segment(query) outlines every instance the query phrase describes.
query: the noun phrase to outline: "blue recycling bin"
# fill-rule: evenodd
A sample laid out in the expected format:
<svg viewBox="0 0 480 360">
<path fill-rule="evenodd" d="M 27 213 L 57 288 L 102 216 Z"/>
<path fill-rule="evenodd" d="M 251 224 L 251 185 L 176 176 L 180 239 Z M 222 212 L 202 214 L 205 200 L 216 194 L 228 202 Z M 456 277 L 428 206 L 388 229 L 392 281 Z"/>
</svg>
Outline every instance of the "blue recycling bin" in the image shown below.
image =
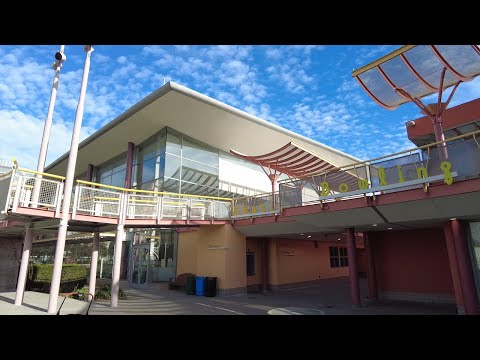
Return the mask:
<svg viewBox="0 0 480 360">
<path fill-rule="evenodd" d="M 196 276 L 196 295 L 199 296 L 204 296 L 205 284 L 205 277 L 203 276 Z"/>
</svg>

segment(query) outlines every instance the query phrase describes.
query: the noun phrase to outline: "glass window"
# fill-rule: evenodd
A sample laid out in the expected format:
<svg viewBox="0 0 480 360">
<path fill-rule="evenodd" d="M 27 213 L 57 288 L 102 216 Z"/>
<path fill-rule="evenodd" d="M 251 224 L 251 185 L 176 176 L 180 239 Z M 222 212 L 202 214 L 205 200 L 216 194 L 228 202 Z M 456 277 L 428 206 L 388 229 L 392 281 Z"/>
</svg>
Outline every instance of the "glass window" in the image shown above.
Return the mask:
<svg viewBox="0 0 480 360">
<path fill-rule="evenodd" d="M 177 193 L 177 195 L 180 191 L 180 181 L 172 179 L 166 178 L 164 180 L 163 191 L 168 192 Z"/>
<path fill-rule="evenodd" d="M 193 161 L 187 159 L 183 159 L 182 166 L 182 180 L 199 184 L 205 186 L 218 187 L 218 169 Z"/>
<path fill-rule="evenodd" d="M 161 171 L 161 161 L 160 157 L 156 157 L 158 158 L 152 158 L 143 162 L 141 165 L 142 171 L 141 182 L 144 183 L 153 180 L 162 176 Z"/>
<path fill-rule="evenodd" d="M 347 248 L 345 247 L 329 247 L 330 259 L 330 266 L 331 268 L 342 267 L 348 267 L 348 263 Z"/>
<path fill-rule="evenodd" d="M 180 174 L 181 158 L 177 156 L 166 154 L 165 157 L 165 176 L 171 178 L 180 179 Z"/>
<path fill-rule="evenodd" d="M 472 252 L 472 256 L 474 264 L 474 271 L 475 277 L 477 284 L 477 290 L 480 297 L 480 222 L 471 222 L 469 223 L 471 243 Z"/>
<path fill-rule="evenodd" d="M 246 256 L 247 272 L 247 276 L 250 276 L 255 275 L 255 271 L 254 262 L 255 258 L 254 255 L 256 255 L 252 252 L 247 252 Z"/>
<path fill-rule="evenodd" d="M 184 135 L 182 146 L 182 157 L 188 159 L 194 160 L 207 165 L 217 168 L 219 167 L 219 158 L 218 151 L 214 148 L 194 140 Z"/>
<path fill-rule="evenodd" d="M 181 141 L 180 134 L 179 134 L 175 132 L 170 129 L 167 129 L 166 150 L 168 153 L 180 156 L 181 154 Z"/>
<path fill-rule="evenodd" d="M 120 171 L 116 173 L 112 174 L 111 179 L 111 183 L 109 184 L 113 186 L 124 187 L 125 183 L 126 170 L 125 169 L 122 171 Z"/>
<path fill-rule="evenodd" d="M 162 191 L 163 187 L 163 179 L 156 179 L 156 180 L 148 182 L 141 184 L 140 189 L 144 190 L 153 191 Z"/>
<path fill-rule="evenodd" d="M 181 193 L 184 194 L 200 195 L 207 196 L 218 196 L 218 190 L 217 188 L 202 186 L 195 183 L 185 182 L 181 181 Z"/>
</svg>

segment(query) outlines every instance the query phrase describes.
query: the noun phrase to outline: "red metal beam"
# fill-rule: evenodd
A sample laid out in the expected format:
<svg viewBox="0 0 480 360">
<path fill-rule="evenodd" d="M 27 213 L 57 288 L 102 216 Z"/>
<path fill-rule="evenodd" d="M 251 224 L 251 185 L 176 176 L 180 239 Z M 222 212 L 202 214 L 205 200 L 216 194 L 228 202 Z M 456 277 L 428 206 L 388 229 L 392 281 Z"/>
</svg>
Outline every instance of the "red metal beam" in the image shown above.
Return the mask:
<svg viewBox="0 0 480 360">
<path fill-rule="evenodd" d="M 409 69 L 414 75 L 422 84 L 428 88 L 433 91 L 437 91 L 439 89 L 438 88 L 432 85 L 423 78 L 415 69 L 408 60 L 404 54 L 401 54 L 400 56 L 406 65 Z"/>
<path fill-rule="evenodd" d="M 269 153 L 257 156 L 249 156 L 238 153 L 235 151 L 234 150 L 230 150 L 230 154 L 231 153 L 237 156 L 250 160 L 259 160 L 266 157 L 273 155 L 275 155 L 286 149 L 290 146 L 291 146 L 291 142 L 289 142 L 289 143 L 282 147 Z"/>
<path fill-rule="evenodd" d="M 474 78 L 470 77 L 467 77 L 458 72 L 443 56 L 440 52 L 435 46 L 436 45 L 429 45 L 433 52 L 444 66 L 450 70 L 454 76 L 458 78 L 459 80 L 467 82 L 468 81 L 470 81 Z"/>
<path fill-rule="evenodd" d="M 376 68 L 384 79 L 390 86 L 393 90 L 399 94 L 405 99 L 410 101 L 410 99 L 401 92 L 398 91 L 398 88 L 393 82 L 387 75 L 381 67 L 379 64 Z"/>
<path fill-rule="evenodd" d="M 388 110 L 395 110 L 398 106 L 399 105 L 394 106 L 388 105 L 383 102 L 376 97 L 364 84 L 362 80 L 357 76 L 355 76 L 355 78 L 359 83 L 364 90 L 375 102 L 384 108 Z"/>
</svg>

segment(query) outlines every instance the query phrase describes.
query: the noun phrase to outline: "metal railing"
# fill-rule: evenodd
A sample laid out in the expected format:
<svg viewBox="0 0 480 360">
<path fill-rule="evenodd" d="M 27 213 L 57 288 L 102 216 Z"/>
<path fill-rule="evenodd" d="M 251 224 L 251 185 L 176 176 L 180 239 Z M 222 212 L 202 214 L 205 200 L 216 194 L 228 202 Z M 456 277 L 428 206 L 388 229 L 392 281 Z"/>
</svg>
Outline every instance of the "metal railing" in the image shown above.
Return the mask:
<svg viewBox="0 0 480 360">
<path fill-rule="evenodd" d="M 284 208 L 309 205 L 369 196 L 374 197 L 383 194 L 418 188 L 423 188 L 426 192 L 431 183 L 443 182 L 449 185 L 456 181 L 480 177 L 480 130 L 471 133 L 447 139 L 442 147 L 442 142 L 437 142 L 420 147 L 373 159 L 344 166 L 334 171 L 316 174 L 304 177 L 280 181 L 277 206 L 269 211 L 265 211 L 258 199 L 272 199 L 271 193 L 233 199 L 233 218 L 253 216 L 262 216 L 280 212 Z M 446 147 L 446 158 L 444 151 Z"/>
<path fill-rule="evenodd" d="M 260 194 L 252 196 L 247 196 L 233 199 L 232 204 L 232 218 L 239 218 L 251 216 L 253 214 L 258 216 L 263 215 L 269 215 L 281 212 L 280 211 L 280 193 L 278 192 L 273 193 L 275 194 L 269 193 Z"/>
</svg>

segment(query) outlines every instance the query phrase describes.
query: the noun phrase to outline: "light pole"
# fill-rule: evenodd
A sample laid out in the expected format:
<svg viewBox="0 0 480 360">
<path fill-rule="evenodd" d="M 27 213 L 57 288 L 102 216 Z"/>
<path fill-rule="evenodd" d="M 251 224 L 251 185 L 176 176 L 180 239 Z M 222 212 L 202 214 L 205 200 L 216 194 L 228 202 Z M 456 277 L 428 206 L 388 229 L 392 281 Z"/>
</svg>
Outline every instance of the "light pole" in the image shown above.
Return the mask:
<svg viewBox="0 0 480 360">
<path fill-rule="evenodd" d="M 55 62 L 51 65 L 55 72 L 50 100 L 47 115 L 45 121 L 39 156 L 38 158 L 37 169 L 38 172 L 43 172 L 44 170 L 46 159 L 49 140 L 51 131 L 53 113 L 57 94 L 60 72 L 63 62 L 67 59 L 64 53 L 65 45 L 61 45 L 60 50 L 55 53 Z M 37 207 L 40 193 L 41 175 L 37 175 L 37 180 L 35 181 L 32 198 L 32 207 Z"/>
<path fill-rule="evenodd" d="M 84 49 L 86 56 L 82 81 L 80 91 L 80 95 L 76 113 L 67 168 L 65 180 L 64 193 L 62 205 L 61 218 L 59 227 L 55 253 L 53 272 L 48 307 L 48 313 L 56 313 L 61 277 L 66 236 L 67 234 L 68 221 L 75 169 L 82 121 L 83 119 L 85 96 L 90 66 L 90 58 L 94 48 L 90 45 L 85 45 Z"/>
</svg>

